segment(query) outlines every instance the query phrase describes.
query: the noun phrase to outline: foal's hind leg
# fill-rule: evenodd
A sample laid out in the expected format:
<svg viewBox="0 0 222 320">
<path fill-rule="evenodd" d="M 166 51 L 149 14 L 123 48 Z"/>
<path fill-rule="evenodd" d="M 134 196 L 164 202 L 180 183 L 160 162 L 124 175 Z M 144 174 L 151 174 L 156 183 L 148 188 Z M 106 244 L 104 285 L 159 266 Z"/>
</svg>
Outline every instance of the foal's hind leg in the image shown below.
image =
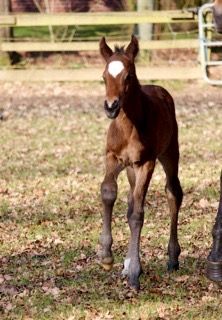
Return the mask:
<svg viewBox="0 0 222 320">
<path fill-rule="evenodd" d="M 180 254 L 181 250 L 179 245 L 177 233 L 178 217 L 178 213 L 182 202 L 183 194 L 182 190 L 178 176 L 178 169 L 179 155 L 178 144 L 177 139 L 173 144 L 172 142 L 166 153 L 159 158 L 160 161 L 163 166 L 164 170 L 166 174 L 166 178 L 167 180 L 165 189 L 169 206 L 171 216 L 170 237 L 168 247 L 168 253 L 169 257 L 168 268 L 169 271 L 178 270 L 179 268 L 179 263 L 178 258 Z"/>
<path fill-rule="evenodd" d="M 100 237 L 101 249 L 100 258 L 101 256 L 101 262 L 105 270 L 111 270 L 113 263 L 113 258 L 111 248 L 113 240 L 111 230 L 111 223 L 113 207 L 117 196 L 117 184 L 116 180 L 122 168 L 118 163 L 116 158 L 114 157 L 112 153 L 108 153 L 106 159 L 106 172 L 105 177 L 101 185 L 101 194 L 103 206 L 103 223 L 102 232 Z"/>
</svg>

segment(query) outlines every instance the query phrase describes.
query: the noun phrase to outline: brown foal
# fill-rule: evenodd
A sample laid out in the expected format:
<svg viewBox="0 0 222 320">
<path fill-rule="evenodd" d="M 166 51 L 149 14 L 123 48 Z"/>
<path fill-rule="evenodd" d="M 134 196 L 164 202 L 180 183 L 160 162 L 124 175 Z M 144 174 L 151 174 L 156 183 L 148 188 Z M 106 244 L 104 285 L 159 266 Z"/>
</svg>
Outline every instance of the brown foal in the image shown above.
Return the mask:
<svg viewBox="0 0 222 320">
<path fill-rule="evenodd" d="M 222 283 L 222 172 L 221 170 L 220 183 L 220 197 L 218 210 L 215 223 L 212 232 L 213 240 L 213 244 L 209 255 L 207 259 L 207 277 L 212 280 L 218 282 Z M 222 33 L 222 0 L 216 0 L 215 2 L 214 0 L 213 12 L 216 28 L 219 33 Z"/>
<path fill-rule="evenodd" d="M 213 14 L 215 22 L 216 28 L 219 33 L 222 33 L 222 0 L 215 0 L 214 3 L 213 10 Z"/>
<path fill-rule="evenodd" d="M 128 276 L 129 285 L 138 290 L 140 286 L 139 277 L 142 271 L 139 252 L 141 231 L 144 219 L 144 201 L 157 159 L 162 163 L 166 176 L 166 193 L 169 205 L 171 217 L 170 237 L 168 247 L 169 260 L 168 265 L 168 271 L 177 270 L 179 267 L 178 259 L 180 252 L 180 248 L 177 235 L 178 213 L 182 201 L 183 195 L 178 176 L 179 149 L 178 144 L 178 130 L 175 115 L 174 101 L 169 93 L 160 86 L 150 85 L 141 86 L 136 76 L 134 60 L 139 50 L 138 41 L 133 35 L 131 41 L 126 49 L 116 47 L 114 53 L 102 37 L 100 43 L 100 52 L 106 62 L 106 66 L 103 76 L 106 88 L 106 98 L 104 104 L 105 113 L 109 118 L 113 119 L 108 130 L 106 152 L 106 171 L 104 180 L 101 186 L 101 194 L 104 212 L 103 217 L 103 226 L 100 239 L 101 245 L 101 262 L 106 270 L 110 270 L 113 264 L 111 223 L 113 207 L 117 196 L 117 178 L 122 169 L 126 168 L 130 187 L 128 199 L 128 211 L 127 216 L 131 234 L 127 255 L 124 264 L 123 274 Z"/>
</svg>

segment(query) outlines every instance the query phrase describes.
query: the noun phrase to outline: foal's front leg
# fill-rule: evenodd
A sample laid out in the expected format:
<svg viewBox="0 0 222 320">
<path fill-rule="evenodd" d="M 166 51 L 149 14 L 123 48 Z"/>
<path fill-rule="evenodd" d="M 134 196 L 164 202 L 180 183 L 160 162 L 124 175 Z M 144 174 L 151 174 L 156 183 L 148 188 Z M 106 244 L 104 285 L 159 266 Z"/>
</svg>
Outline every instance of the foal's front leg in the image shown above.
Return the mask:
<svg viewBox="0 0 222 320">
<path fill-rule="evenodd" d="M 105 177 L 101 185 L 101 195 L 103 206 L 103 223 L 102 232 L 100 237 L 101 249 L 101 262 L 105 270 L 111 270 L 113 265 L 113 261 L 114 261 L 111 249 L 112 243 L 113 242 L 111 230 L 111 225 L 112 213 L 114 204 L 117 197 L 117 178 L 122 168 L 119 164 L 115 156 L 111 153 L 107 153 L 106 160 L 106 172 Z"/>
<path fill-rule="evenodd" d="M 135 186 L 133 192 L 133 199 L 132 203 L 133 209 L 128 211 L 128 221 L 131 233 L 131 235 L 127 257 L 127 269 L 129 285 L 133 288 L 137 290 L 140 288 L 139 277 L 142 271 L 140 260 L 139 252 L 140 244 L 140 237 L 144 219 L 144 202 L 147 191 L 149 184 L 155 165 L 155 161 L 150 161 L 141 166 L 135 166 Z"/>
</svg>

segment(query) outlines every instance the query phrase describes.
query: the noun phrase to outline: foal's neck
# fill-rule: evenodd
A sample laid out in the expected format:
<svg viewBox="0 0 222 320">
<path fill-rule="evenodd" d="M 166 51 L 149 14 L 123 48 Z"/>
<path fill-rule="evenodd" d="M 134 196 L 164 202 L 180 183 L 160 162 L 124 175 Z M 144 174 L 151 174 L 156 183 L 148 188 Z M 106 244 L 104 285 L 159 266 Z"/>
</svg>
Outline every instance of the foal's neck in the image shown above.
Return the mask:
<svg viewBox="0 0 222 320">
<path fill-rule="evenodd" d="M 129 89 L 127 93 L 123 98 L 123 104 L 122 108 L 125 114 L 133 124 L 139 123 L 138 122 L 140 118 L 141 120 L 142 112 L 141 93 L 142 93 L 140 84 L 136 76 L 135 77 L 135 78 Z"/>
</svg>

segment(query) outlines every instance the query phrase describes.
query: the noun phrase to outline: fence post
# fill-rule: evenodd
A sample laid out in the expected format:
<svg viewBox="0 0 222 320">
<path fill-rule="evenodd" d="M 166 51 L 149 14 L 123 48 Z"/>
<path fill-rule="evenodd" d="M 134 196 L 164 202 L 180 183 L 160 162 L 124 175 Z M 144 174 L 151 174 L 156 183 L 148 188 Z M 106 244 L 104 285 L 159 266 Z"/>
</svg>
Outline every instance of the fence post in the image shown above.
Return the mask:
<svg viewBox="0 0 222 320">
<path fill-rule="evenodd" d="M 9 2 L 9 0 L 1 0 L 0 3 L 0 13 L 4 14 L 8 14 L 9 12 L 10 7 Z M 10 36 L 10 28 L 7 28 L 5 27 L 0 29 L 0 37 L 1 41 L 4 39 L 8 40 Z"/>
<path fill-rule="evenodd" d="M 0 28 L 0 42 L 5 41 L 13 41 L 13 28 L 7 27 L 2 27 L 4 28 Z M 6 14 L 6 15 L 10 13 L 11 11 L 11 1 L 9 0 L 0 0 L 0 13 Z M 8 54 L 10 61 L 11 64 L 15 64 L 19 62 L 21 59 L 21 55 L 16 52 L 9 52 Z"/>
<path fill-rule="evenodd" d="M 4 40 L 8 40 L 9 36 L 9 28 L 2 27 L 1 29 L 0 27 L 0 43 L 4 41 Z M 9 1 L 7 0 L 1 0 L 0 3 L 0 13 L 2 14 L 6 14 L 8 13 L 8 9 Z M 7 58 L 7 54 L 0 52 L 1 62 L 2 63 L 9 63 L 9 62 Z M 7 60 L 7 62 L 4 61 Z"/>
<path fill-rule="evenodd" d="M 142 40 L 150 40 L 152 39 L 153 29 L 153 25 L 151 24 L 139 24 L 138 26 L 138 30 L 139 38 Z M 154 9 L 154 0 L 137 0 L 137 11 L 152 10 Z"/>
</svg>

